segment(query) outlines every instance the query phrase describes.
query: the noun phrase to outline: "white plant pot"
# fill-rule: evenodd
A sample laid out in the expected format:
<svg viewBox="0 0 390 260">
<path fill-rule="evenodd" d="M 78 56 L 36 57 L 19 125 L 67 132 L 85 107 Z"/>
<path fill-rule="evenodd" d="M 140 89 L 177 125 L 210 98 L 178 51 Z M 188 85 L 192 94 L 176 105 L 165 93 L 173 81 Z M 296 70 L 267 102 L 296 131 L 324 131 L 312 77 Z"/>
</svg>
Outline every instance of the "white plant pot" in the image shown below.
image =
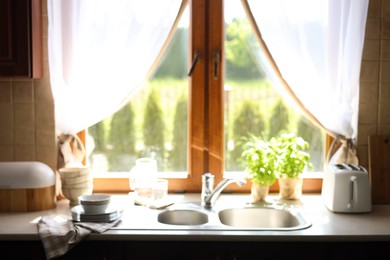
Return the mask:
<svg viewBox="0 0 390 260">
<path fill-rule="evenodd" d="M 296 200 L 300 199 L 302 195 L 302 191 L 303 179 L 301 178 L 293 178 L 283 177 L 278 180 L 279 182 L 279 194 L 281 199 L 292 200 Z"/>
<path fill-rule="evenodd" d="M 254 183 L 252 183 L 251 190 L 251 195 L 254 202 L 265 201 L 266 198 L 269 193 L 269 186 L 260 186 Z"/>
</svg>

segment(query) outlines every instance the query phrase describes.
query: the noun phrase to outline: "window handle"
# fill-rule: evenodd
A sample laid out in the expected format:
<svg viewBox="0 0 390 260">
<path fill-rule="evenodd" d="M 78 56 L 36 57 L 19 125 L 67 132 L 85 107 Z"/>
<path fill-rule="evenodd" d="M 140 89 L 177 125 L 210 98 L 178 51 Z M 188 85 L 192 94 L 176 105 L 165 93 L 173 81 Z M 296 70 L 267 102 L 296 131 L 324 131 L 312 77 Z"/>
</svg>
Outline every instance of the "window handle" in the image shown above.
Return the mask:
<svg viewBox="0 0 390 260">
<path fill-rule="evenodd" d="M 217 80 L 219 76 L 219 69 L 220 55 L 218 51 L 214 51 L 213 55 L 214 71 L 214 80 Z"/>
<path fill-rule="evenodd" d="M 197 63 L 198 65 L 199 61 L 200 63 L 201 57 L 199 50 L 196 50 L 194 54 L 194 58 L 191 66 L 189 71 L 188 72 L 188 77 L 192 76 L 194 70 Z"/>
</svg>

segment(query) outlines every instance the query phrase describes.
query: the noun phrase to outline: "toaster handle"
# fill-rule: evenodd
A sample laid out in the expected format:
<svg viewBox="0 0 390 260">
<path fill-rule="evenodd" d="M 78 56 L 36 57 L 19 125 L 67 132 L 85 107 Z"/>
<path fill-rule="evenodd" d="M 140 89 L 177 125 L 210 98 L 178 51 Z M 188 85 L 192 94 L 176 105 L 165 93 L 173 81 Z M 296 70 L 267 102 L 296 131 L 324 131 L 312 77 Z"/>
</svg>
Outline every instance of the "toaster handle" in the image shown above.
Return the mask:
<svg viewBox="0 0 390 260">
<path fill-rule="evenodd" d="M 356 204 L 358 199 L 357 196 L 358 192 L 357 191 L 358 187 L 357 182 L 357 177 L 355 176 L 351 176 L 350 181 L 350 197 L 349 202 L 347 206 L 350 209 L 352 209 L 355 204 Z"/>
</svg>

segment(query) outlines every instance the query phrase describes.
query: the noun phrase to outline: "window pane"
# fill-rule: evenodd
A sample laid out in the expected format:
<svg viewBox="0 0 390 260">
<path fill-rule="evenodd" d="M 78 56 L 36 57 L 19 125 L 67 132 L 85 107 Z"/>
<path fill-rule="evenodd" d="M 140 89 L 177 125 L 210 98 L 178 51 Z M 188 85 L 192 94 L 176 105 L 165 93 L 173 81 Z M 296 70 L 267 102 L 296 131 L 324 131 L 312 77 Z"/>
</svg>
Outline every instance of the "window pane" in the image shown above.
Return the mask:
<svg viewBox="0 0 390 260">
<path fill-rule="evenodd" d="M 187 72 L 188 56 L 188 10 L 186 10 L 172 39 L 153 75 L 131 98 L 126 106 L 108 118 L 89 128 L 88 133 L 87 148 L 94 147 L 88 159 L 92 169 L 95 173 L 114 172 L 127 172 L 134 166 L 136 158 L 145 157 L 151 157 L 158 160 L 158 170 L 168 172 L 187 171 L 187 120 L 188 88 Z"/>
<path fill-rule="evenodd" d="M 240 161 L 242 150 L 242 138 L 247 137 L 249 133 L 269 139 L 282 131 L 294 132 L 310 143 L 311 160 L 315 171 L 322 169 L 324 154 L 324 140 L 325 134 L 318 128 L 311 124 L 308 120 L 298 113 L 294 107 L 286 103 L 266 75 L 262 66 L 259 44 L 247 19 L 240 0 L 225 0 L 225 62 L 226 70 L 224 91 L 225 89 L 225 171 L 242 171 L 244 168 Z"/>
</svg>

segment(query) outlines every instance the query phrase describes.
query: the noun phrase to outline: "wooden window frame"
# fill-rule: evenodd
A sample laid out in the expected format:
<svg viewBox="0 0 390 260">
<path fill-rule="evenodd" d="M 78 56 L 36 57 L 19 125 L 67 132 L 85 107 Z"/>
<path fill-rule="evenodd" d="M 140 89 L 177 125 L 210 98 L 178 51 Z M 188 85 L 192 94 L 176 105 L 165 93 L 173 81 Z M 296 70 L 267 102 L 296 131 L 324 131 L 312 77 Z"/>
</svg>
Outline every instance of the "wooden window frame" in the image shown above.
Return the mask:
<svg viewBox="0 0 390 260">
<path fill-rule="evenodd" d="M 224 116 L 223 109 L 224 41 L 224 29 L 223 0 L 190 0 L 190 64 L 196 53 L 200 53 L 200 60 L 196 65 L 192 75 L 189 79 L 189 113 L 188 166 L 188 178 L 182 179 L 169 178 L 169 192 L 201 192 L 201 177 L 206 171 L 215 174 L 215 184 L 223 178 L 224 166 Z M 127 178 L 94 178 L 94 192 L 101 192 L 120 193 L 129 192 L 129 182 Z M 304 178 L 303 191 L 307 193 L 317 193 L 321 192 L 322 178 Z M 244 186 L 230 185 L 229 190 L 236 192 L 250 192 L 251 181 Z M 278 192 L 278 186 L 277 182 L 270 188 L 270 192 Z M 330 146 L 331 136 L 326 137 L 326 152 Z M 85 144 L 85 130 L 79 133 L 80 138 Z M 215 65 L 219 66 L 218 77 L 214 78 L 215 70 Z M 220 54 L 216 60 L 215 53 Z"/>
</svg>

